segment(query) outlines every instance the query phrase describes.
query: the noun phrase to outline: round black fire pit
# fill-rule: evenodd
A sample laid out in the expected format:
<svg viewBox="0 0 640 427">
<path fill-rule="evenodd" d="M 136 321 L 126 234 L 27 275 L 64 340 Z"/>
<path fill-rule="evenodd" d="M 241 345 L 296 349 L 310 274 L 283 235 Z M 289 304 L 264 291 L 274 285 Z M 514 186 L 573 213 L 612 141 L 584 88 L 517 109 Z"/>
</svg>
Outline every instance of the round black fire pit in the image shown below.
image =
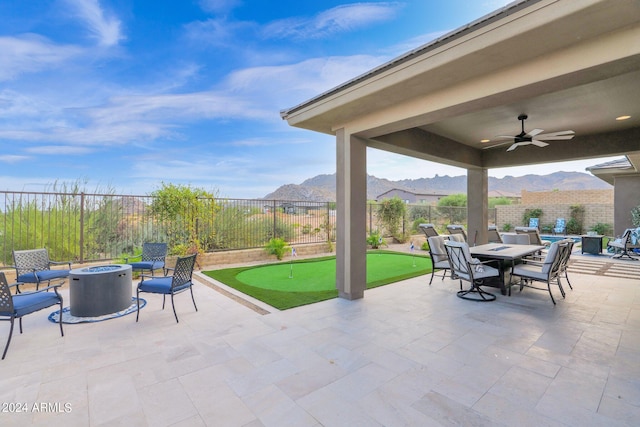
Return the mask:
<svg viewBox="0 0 640 427">
<path fill-rule="evenodd" d="M 113 264 L 115 265 L 95 266 L 71 270 L 69 274 L 70 282 L 70 312 L 72 316 L 83 317 L 96 317 L 121 311 L 129 307 L 132 303 L 132 269 L 130 265 Z"/>
</svg>

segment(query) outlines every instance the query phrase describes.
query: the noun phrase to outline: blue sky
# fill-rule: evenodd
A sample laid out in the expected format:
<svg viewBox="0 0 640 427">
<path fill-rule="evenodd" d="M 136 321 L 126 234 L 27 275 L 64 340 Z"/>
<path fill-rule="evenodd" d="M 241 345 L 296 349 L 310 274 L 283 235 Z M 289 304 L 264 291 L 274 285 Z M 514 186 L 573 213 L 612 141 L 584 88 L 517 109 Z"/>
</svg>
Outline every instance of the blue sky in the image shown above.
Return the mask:
<svg viewBox="0 0 640 427">
<path fill-rule="evenodd" d="M 260 198 L 284 184 L 299 183 L 315 175 L 335 173 L 335 138 L 290 127 L 278 113 L 509 3 L 501 0 L 424 0 L 349 2 L 338 1 L 194 0 L 31 0 L 0 3 L 0 190 L 36 191 L 51 190 L 54 184 L 81 182 L 88 191 L 112 189 L 119 193 L 146 194 L 161 187 L 161 182 L 188 185 L 216 192 L 220 197 Z M 368 173 L 390 180 L 465 174 L 463 170 L 372 150 L 368 153 Z M 542 167 L 490 171 L 492 176 L 550 173 L 558 169 L 579 171 L 598 162 L 588 161 Z"/>
</svg>

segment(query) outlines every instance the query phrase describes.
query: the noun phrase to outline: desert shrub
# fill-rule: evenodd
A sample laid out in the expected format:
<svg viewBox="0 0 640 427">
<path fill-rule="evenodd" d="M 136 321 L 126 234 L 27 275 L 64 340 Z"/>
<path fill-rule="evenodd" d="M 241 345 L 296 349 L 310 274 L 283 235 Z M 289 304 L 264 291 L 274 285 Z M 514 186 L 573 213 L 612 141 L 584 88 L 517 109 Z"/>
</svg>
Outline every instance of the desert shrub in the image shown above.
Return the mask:
<svg viewBox="0 0 640 427">
<path fill-rule="evenodd" d="M 405 236 L 401 236 L 400 229 L 404 217 L 406 212 L 406 203 L 397 197 L 383 200 L 378 207 L 378 217 L 388 234 L 399 240 Z"/>
<path fill-rule="evenodd" d="M 271 238 L 265 247 L 265 251 L 271 255 L 275 255 L 278 260 L 282 260 L 283 257 L 286 250 L 288 249 L 286 241 L 280 238 Z"/>
</svg>

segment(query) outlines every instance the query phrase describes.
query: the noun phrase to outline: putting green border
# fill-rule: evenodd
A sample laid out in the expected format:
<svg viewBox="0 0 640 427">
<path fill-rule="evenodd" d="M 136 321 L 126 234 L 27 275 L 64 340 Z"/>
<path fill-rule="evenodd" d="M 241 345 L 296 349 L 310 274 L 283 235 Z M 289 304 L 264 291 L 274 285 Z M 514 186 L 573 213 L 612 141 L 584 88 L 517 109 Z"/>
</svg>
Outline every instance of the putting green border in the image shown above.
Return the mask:
<svg viewBox="0 0 640 427">
<path fill-rule="evenodd" d="M 335 259 L 335 255 L 272 263 L 215 270 L 202 271 L 203 274 L 241 292 L 265 303 L 279 310 L 284 310 L 338 297 L 337 289 L 326 291 L 303 292 L 291 291 L 285 292 L 251 286 L 236 279 L 237 275 L 242 272 L 251 269 L 273 265 L 294 263 L 300 264 Z M 368 283 L 366 289 L 370 289 L 403 280 L 431 273 L 432 263 L 428 268 L 415 271 L 410 271 L 404 274 Z M 367 254 L 388 254 L 420 257 L 430 259 L 429 257 L 421 254 L 409 254 L 402 252 L 383 250 L 371 250 Z"/>
</svg>

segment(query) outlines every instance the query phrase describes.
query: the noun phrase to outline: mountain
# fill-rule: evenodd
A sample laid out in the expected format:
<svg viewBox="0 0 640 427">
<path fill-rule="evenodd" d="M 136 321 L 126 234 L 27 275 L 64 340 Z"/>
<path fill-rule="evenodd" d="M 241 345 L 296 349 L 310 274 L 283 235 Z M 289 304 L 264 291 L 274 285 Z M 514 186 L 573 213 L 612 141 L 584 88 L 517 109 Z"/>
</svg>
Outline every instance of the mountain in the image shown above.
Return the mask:
<svg viewBox="0 0 640 427">
<path fill-rule="evenodd" d="M 489 191 L 498 191 L 518 194 L 524 189 L 529 191 L 570 190 L 603 189 L 610 189 L 612 186 L 590 174 L 579 172 L 556 172 L 548 175 L 526 175 L 519 177 L 507 176 L 503 178 L 489 177 Z M 369 175 L 367 175 L 367 199 L 375 200 L 378 195 L 393 189 L 401 189 L 417 193 L 424 193 L 441 192 L 450 194 L 466 192 L 466 176 L 436 176 L 432 178 L 409 179 L 394 181 Z M 323 174 L 306 180 L 300 184 L 291 184 L 283 185 L 273 192 L 266 195 L 263 199 L 274 200 L 319 201 L 336 201 L 336 174 Z"/>
</svg>

